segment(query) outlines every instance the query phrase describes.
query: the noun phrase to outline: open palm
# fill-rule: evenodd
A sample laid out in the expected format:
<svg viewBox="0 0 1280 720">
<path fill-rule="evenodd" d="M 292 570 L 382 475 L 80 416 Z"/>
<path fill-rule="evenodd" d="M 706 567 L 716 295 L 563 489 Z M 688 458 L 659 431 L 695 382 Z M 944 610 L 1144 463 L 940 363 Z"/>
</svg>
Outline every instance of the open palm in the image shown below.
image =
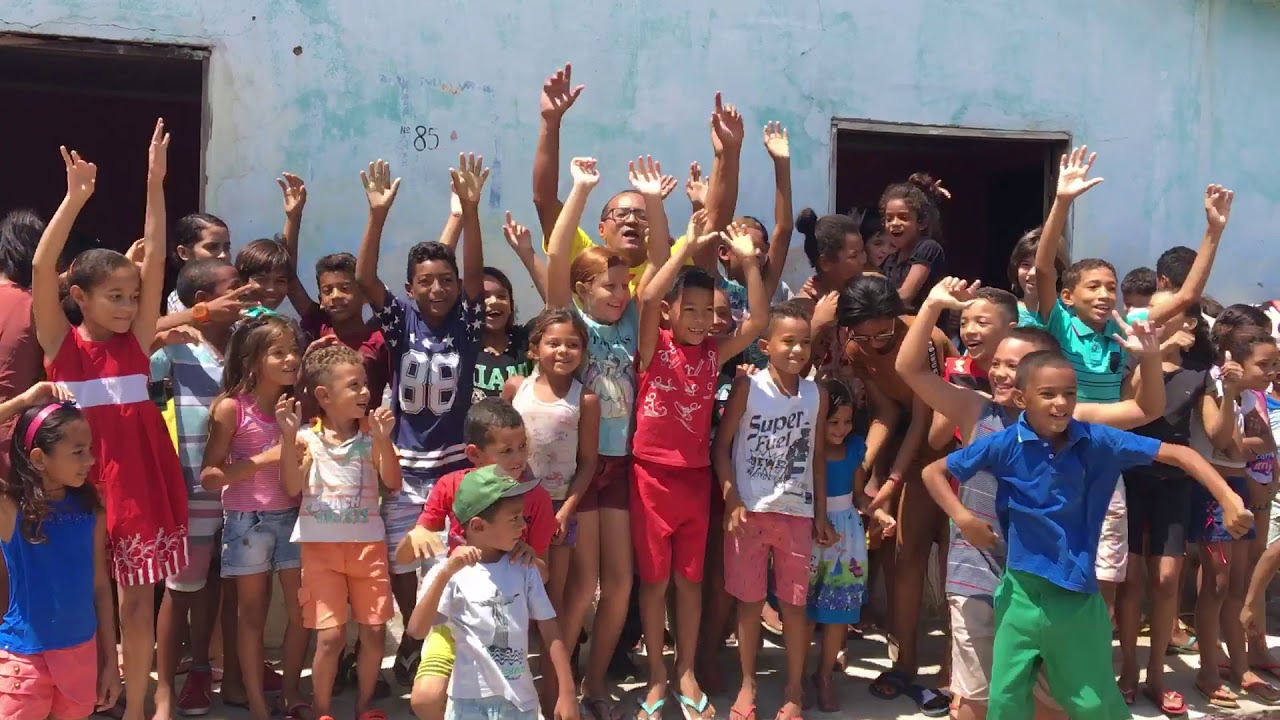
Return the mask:
<svg viewBox="0 0 1280 720">
<path fill-rule="evenodd" d="M 1057 192 L 1058 197 L 1073 199 L 1083 194 L 1093 187 L 1103 182 L 1103 178 L 1089 178 L 1088 173 L 1097 157 L 1096 153 L 1089 154 L 1086 145 L 1075 149 L 1069 154 L 1063 155 L 1060 164 Z"/>
<path fill-rule="evenodd" d="M 489 176 L 489 169 L 483 166 L 483 157 L 472 154 L 460 154 L 458 168 L 450 170 L 454 191 L 462 203 L 478 204 L 484 184 Z"/>
</svg>

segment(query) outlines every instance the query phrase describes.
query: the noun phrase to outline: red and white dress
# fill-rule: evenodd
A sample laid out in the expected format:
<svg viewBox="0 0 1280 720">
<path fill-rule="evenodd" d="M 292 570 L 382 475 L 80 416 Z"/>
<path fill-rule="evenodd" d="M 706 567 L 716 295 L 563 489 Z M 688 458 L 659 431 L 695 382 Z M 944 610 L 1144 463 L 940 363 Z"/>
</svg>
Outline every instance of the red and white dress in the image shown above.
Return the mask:
<svg viewBox="0 0 1280 720">
<path fill-rule="evenodd" d="M 132 333 L 123 333 L 103 342 L 85 340 L 74 326 L 69 330 L 54 360 L 46 366 L 48 379 L 70 389 L 92 428 L 95 463 L 88 478 L 103 499 L 108 527 L 109 558 L 113 576 L 120 585 L 131 586 L 156 583 L 181 571 L 188 563 L 187 535 L 188 531 L 187 496 L 178 456 L 160 411 L 148 394 L 150 362 Z"/>
</svg>

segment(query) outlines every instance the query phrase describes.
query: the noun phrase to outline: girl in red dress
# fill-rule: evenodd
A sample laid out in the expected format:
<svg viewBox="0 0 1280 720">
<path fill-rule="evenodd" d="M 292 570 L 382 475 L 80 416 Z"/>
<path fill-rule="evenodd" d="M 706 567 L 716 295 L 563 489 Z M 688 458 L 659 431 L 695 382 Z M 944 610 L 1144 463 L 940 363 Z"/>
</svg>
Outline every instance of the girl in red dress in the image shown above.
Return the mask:
<svg viewBox="0 0 1280 720">
<path fill-rule="evenodd" d="M 76 257 L 66 276 L 71 296 L 84 317 L 81 326 L 70 326 L 60 303 L 56 264 L 75 219 L 95 189 L 96 166 L 61 147 L 67 175 L 68 192 L 40 239 L 33 261 L 33 311 L 37 336 L 45 356 L 48 378 L 71 391 L 92 428 L 95 463 L 89 477 L 106 504 L 109 563 L 119 588 L 126 696 L 125 720 L 143 720 L 154 641 L 154 584 L 183 569 L 187 562 L 187 503 L 179 461 L 160 412 L 148 395 L 149 360 L 147 352 L 153 341 L 160 311 L 165 257 L 165 213 L 163 183 L 166 171 L 169 137 L 158 120 L 149 149 L 144 258 L 140 270 L 125 256 L 107 249 L 90 249 Z"/>
</svg>

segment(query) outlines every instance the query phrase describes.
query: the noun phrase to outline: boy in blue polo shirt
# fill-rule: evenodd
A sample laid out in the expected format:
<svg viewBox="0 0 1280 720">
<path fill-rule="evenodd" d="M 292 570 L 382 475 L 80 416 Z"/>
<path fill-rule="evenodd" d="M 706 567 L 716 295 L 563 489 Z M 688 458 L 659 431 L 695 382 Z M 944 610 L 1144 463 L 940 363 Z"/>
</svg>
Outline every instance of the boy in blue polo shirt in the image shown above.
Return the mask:
<svg viewBox="0 0 1280 720">
<path fill-rule="evenodd" d="M 1234 535 L 1242 534 L 1252 525 L 1252 516 L 1223 479 L 1193 450 L 1103 426 L 1073 420 L 1078 380 L 1070 362 L 1058 354 L 1039 350 L 1024 357 L 1018 367 L 1014 401 L 1024 412 L 1015 426 L 986 437 L 924 468 L 923 481 L 969 542 L 978 547 L 991 548 L 999 539 L 989 524 L 970 513 L 949 490 L 947 472 L 963 483 L 984 468 L 998 479 L 997 516 L 1007 543 L 1007 569 L 995 594 L 996 624 L 988 718 L 1030 718 L 1034 712 L 1032 688 L 1042 665 L 1054 697 L 1070 716 L 1102 720 L 1132 717 L 1111 672 L 1110 620 L 1093 568 L 1100 530 L 1117 479 L 1126 468 L 1158 461 L 1180 467 L 1208 489 L 1224 509 L 1224 521 Z"/>
</svg>

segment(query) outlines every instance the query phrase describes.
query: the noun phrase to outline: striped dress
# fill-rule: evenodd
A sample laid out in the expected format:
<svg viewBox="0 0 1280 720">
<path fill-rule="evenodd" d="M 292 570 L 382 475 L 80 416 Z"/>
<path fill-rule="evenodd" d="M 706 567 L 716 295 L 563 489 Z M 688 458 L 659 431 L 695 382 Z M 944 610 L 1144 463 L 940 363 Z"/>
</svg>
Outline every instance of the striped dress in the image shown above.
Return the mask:
<svg viewBox="0 0 1280 720">
<path fill-rule="evenodd" d="M 82 338 L 77 328 L 70 328 L 55 358 L 46 365 L 48 379 L 72 391 L 91 428 L 95 461 L 89 477 L 105 503 L 112 576 L 123 586 L 151 585 L 181 571 L 188 562 L 187 545 L 188 525 L 187 494 L 179 460 L 162 415 L 148 394 L 149 359 L 132 333 L 121 333 L 101 343 Z"/>
</svg>

